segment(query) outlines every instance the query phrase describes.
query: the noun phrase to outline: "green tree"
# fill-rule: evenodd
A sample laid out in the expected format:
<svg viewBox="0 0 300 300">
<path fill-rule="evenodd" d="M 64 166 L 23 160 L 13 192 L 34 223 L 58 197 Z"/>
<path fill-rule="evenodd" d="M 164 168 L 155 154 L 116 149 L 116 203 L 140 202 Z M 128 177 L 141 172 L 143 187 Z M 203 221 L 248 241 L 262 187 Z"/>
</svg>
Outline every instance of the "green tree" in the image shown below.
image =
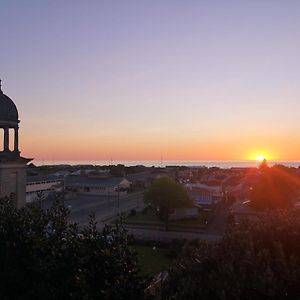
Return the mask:
<svg viewBox="0 0 300 300">
<path fill-rule="evenodd" d="M 118 223 L 114 226 L 105 226 L 103 230 L 97 230 L 95 220 L 91 216 L 89 226 L 83 229 L 68 221 L 69 210 L 65 208 L 62 202 L 57 200 L 51 208 L 43 210 L 41 201 L 18 210 L 9 199 L 2 199 L 0 203 L 0 299 L 7 299 L 103 299 L 145 299 L 144 291 L 147 282 L 140 272 L 136 253 L 128 245 L 130 240 L 124 229 Z"/>
<path fill-rule="evenodd" d="M 193 204 L 185 188 L 180 184 L 176 182 L 171 178 L 166 176 L 164 176 L 155 180 L 151 186 L 145 191 L 144 196 L 145 202 L 153 205 L 154 207 L 159 209 L 159 214 L 163 221 L 165 225 L 165 229 L 168 230 L 169 216 L 173 209 L 178 208 L 189 207 Z"/>
</svg>

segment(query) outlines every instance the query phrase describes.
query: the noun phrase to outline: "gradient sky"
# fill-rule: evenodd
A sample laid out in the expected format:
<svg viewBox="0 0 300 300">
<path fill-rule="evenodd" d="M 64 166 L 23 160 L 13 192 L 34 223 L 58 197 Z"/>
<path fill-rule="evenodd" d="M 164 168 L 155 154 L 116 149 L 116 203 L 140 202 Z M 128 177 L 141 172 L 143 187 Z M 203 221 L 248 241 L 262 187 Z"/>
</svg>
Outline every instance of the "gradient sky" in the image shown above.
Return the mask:
<svg viewBox="0 0 300 300">
<path fill-rule="evenodd" d="M 14 100 L 18 107 L 20 116 L 21 151 L 23 155 L 48 160 L 110 160 L 140 160 L 151 159 L 204 160 L 250 159 L 261 153 L 271 159 L 288 160 L 300 160 L 300 1 L 279 0 L 223 1 L 141 0 L 133 1 L 26 0 L 0 0 L 0 76 L 3 81 L 3 91 Z"/>
</svg>

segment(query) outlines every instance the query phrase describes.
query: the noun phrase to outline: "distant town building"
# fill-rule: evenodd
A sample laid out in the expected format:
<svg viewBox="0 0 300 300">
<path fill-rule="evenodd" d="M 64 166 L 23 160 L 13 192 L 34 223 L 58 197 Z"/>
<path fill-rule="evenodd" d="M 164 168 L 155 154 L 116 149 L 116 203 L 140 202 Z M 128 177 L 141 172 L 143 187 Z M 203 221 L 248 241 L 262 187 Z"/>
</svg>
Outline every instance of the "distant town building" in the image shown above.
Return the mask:
<svg viewBox="0 0 300 300">
<path fill-rule="evenodd" d="M 132 184 L 135 187 L 140 188 L 146 188 L 150 186 L 153 182 L 153 181 L 161 176 L 162 175 L 158 173 L 144 172 L 139 172 L 141 173 L 128 174 L 126 177 Z"/>
<path fill-rule="evenodd" d="M 175 208 L 172 212 L 169 217 L 169 220 L 178 220 L 191 219 L 195 219 L 199 217 L 199 207 L 196 205 L 194 204 L 189 207 L 181 208 Z"/>
<path fill-rule="evenodd" d="M 199 187 L 188 187 L 188 192 L 190 196 L 194 201 L 194 203 L 204 210 L 212 210 L 215 206 L 217 204 L 222 200 L 222 193 L 218 191 L 218 192 L 211 190 Z"/>
<path fill-rule="evenodd" d="M 74 192 L 82 194 L 99 195 L 113 196 L 114 195 L 126 194 L 128 189 L 130 188 L 132 183 L 127 179 L 122 177 L 102 178 L 96 178 L 84 176 L 67 176 L 65 179 L 65 187 L 67 192 Z"/>
<path fill-rule="evenodd" d="M 32 202 L 37 200 L 40 196 L 41 195 L 43 195 L 43 197 L 48 198 L 57 193 L 61 193 L 63 191 L 64 187 L 64 179 L 65 178 L 56 176 L 50 175 L 48 176 L 28 176 L 27 178 L 26 189 L 26 202 Z"/>
<path fill-rule="evenodd" d="M 246 200 L 244 201 L 235 203 L 231 208 L 231 216 L 233 217 L 233 221 L 235 224 L 239 224 L 246 220 L 249 220 L 254 221 L 258 220 L 263 216 L 265 216 L 266 212 L 255 210 L 252 206 L 251 208 L 251 204 L 250 200 Z"/>
<path fill-rule="evenodd" d="M 1 85 L 1 79 L 0 82 L 0 127 L 3 131 L 3 146 L 0 152 L 0 198 L 12 196 L 18 208 L 24 206 L 26 202 L 26 171 L 27 163 L 31 161 L 32 159 L 25 158 L 20 156 L 18 131 L 19 129 L 19 122 L 18 112 L 16 106 L 12 100 L 2 92 Z"/>
</svg>

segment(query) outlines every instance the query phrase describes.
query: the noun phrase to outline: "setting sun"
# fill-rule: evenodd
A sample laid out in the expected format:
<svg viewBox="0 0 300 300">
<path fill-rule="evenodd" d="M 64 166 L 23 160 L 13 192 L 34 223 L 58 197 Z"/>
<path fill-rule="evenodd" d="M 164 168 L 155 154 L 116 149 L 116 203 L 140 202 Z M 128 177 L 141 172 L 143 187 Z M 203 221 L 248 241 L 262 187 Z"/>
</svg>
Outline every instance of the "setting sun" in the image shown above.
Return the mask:
<svg viewBox="0 0 300 300">
<path fill-rule="evenodd" d="M 257 157 L 256 155 L 256 160 L 260 162 L 261 162 L 267 158 L 263 155 L 258 155 Z"/>
<path fill-rule="evenodd" d="M 272 153 L 268 150 L 270 149 L 252 150 L 254 149 L 250 150 L 249 151 L 247 156 L 246 156 L 248 160 L 257 161 L 257 162 L 261 162 L 266 159 L 266 160 L 271 161 L 275 160 L 277 156 L 276 154 Z"/>
</svg>

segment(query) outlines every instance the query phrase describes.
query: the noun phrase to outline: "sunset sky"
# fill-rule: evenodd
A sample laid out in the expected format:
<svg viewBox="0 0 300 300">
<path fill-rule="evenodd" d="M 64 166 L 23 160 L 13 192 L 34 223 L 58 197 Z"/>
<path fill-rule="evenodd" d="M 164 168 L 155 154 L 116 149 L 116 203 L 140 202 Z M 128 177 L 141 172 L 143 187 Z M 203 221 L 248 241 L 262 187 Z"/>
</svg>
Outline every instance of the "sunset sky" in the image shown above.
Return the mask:
<svg viewBox="0 0 300 300">
<path fill-rule="evenodd" d="M 20 117 L 20 145 L 23 156 L 49 160 L 159 160 L 162 155 L 164 159 L 183 160 L 235 160 L 254 159 L 259 155 L 265 155 L 268 159 L 287 160 L 300 160 L 300 1 L 284 0 L 219 1 L 133 0 L 106 1 L 96 0 L 48 0 L 0 0 L 0 75 L 3 92 L 13 99 L 18 108 Z"/>
</svg>

